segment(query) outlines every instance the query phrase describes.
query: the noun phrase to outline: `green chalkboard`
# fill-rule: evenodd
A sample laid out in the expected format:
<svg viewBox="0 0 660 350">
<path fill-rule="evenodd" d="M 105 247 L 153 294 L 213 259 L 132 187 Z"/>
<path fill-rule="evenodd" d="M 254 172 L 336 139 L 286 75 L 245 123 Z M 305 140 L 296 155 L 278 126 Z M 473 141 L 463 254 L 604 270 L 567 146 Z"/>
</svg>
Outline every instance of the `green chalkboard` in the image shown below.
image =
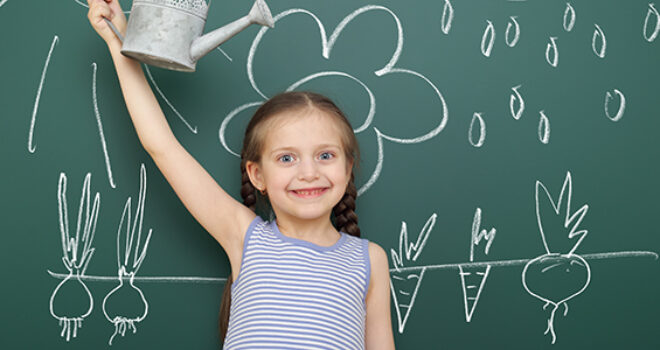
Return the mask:
<svg viewBox="0 0 660 350">
<path fill-rule="evenodd" d="M 657 5 L 644 1 L 507 1 L 503 0 L 351 1 L 269 0 L 276 21 L 274 29 L 249 28 L 201 59 L 194 74 L 150 68 L 150 79 L 176 136 L 231 195 L 239 197 L 239 147 L 248 118 L 263 99 L 287 88 L 316 90 L 336 100 L 354 125 L 364 155 L 356 180 L 361 193 L 356 204 L 363 235 L 391 252 L 392 324 L 398 349 L 659 349 L 660 236 L 656 219 L 660 210 L 660 149 L 657 136 L 660 129 L 660 18 Z M 136 349 L 218 349 L 217 320 L 220 297 L 230 266 L 221 248 L 188 213 L 140 145 L 126 111 L 109 53 L 87 21 L 85 1 L 0 0 L 0 114 L 2 272 L 2 349 Z M 211 6 L 207 27 L 218 27 L 246 14 L 252 1 L 215 1 Z M 132 254 L 125 259 L 125 244 L 118 253 L 117 240 L 138 216 L 144 224 L 133 235 Z M 119 268 L 127 262 L 129 273 L 144 250 L 134 281 L 119 289 Z M 84 263 L 79 274 L 68 277 L 67 266 Z M 108 315 L 123 315 L 125 322 L 110 323 Z M 131 216 L 121 217 L 129 197 Z M 120 0 L 127 11 L 132 1 Z M 77 243 L 77 253 L 65 251 Z M 82 197 L 83 215 L 77 218 Z"/>
</svg>

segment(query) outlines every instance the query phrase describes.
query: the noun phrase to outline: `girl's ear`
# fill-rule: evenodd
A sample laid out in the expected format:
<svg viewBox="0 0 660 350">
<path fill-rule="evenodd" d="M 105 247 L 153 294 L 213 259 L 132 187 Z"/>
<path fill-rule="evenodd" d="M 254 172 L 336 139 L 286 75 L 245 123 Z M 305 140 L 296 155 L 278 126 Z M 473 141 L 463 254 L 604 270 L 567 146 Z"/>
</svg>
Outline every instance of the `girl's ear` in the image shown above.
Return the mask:
<svg viewBox="0 0 660 350">
<path fill-rule="evenodd" d="M 260 168 L 258 163 L 251 161 L 247 161 L 245 165 L 246 171 L 250 180 L 250 181 L 255 188 L 260 191 L 265 190 L 265 182 L 263 178 L 263 175 Z"/>
</svg>

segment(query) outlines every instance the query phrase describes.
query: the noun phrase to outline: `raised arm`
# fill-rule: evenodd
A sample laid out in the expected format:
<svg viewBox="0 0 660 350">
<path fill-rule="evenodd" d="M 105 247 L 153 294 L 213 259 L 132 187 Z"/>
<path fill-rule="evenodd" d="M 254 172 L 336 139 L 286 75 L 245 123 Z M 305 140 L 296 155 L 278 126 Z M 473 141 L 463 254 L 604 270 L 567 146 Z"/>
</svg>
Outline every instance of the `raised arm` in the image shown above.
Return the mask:
<svg viewBox="0 0 660 350">
<path fill-rule="evenodd" d="M 93 27 L 107 44 L 113 60 L 127 108 L 142 145 L 149 154 L 183 203 L 200 224 L 220 243 L 228 255 L 233 266 L 236 261 L 240 262 L 244 234 L 249 224 L 255 215 L 252 211 L 228 195 L 207 172 L 181 145 L 174 136 L 138 62 L 120 54 L 121 45 L 120 41 L 105 22 L 103 18 L 109 18 L 121 33 L 125 33 L 126 19 L 117 0 L 87 0 L 90 7 L 88 17 Z"/>
</svg>

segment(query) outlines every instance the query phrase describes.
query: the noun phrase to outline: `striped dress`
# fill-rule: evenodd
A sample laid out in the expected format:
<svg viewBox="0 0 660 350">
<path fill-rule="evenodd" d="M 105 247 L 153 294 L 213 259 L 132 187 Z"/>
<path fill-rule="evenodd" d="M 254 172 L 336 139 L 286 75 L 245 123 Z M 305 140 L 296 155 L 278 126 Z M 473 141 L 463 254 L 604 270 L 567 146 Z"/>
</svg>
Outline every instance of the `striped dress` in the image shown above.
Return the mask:
<svg viewBox="0 0 660 350">
<path fill-rule="evenodd" d="M 241 270 L 231 289 L 231 305 L 228 329 L 223 348 L 227 350 L 250 349 L 364 349 L 364 328 L 366 313 L 365 299 L 370 277 L 370 265 L 368 251 L 368 241 L 342 233 L 340 238 L 334 245 L 327 247 L 319 246 L 309 242 L 285 236 L 280 232 L 275 222 L 265 222 L 258 215 L 250 225 L 245 236 Z"/>
</svg>

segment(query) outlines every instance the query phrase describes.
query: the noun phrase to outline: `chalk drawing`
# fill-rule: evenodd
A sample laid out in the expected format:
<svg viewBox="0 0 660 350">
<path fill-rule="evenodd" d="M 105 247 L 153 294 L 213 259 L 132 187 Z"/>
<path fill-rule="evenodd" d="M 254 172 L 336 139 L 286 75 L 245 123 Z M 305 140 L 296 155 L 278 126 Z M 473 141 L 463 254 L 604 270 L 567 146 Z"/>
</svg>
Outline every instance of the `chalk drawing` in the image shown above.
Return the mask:
<svg viewBox="0 0 660 350">
<path fill-rule="evenodd" d="M 645 39 L 649 42 L 653 42 L 657 37 L 660 31 L 660 14 L 656 8 L 655 9 L 654 3 L 649 3 L 649 7 L 648 11 L 644 21 L 643 30 L 643 35 Z M 649 22 L 653 22 L 651 21 L 655 21 L 655 25 L 653 29 L 649 35 Z"/>
<path fill-rule="evenodd" d="M 159 87 L 152 75 L 149 68 L 146 64 L 142 64 L 150 81 L 152 85 L 153 85 L 157 92 L 170 108 L 177 116 L 188 128 L 193 134 L 197 134 L 197 126 L 192 126 L 178 111 L 171 103 L 164 94 Z"/>
<path fill-rule="evenodd" d="M 609 103 L 613 98 L 609 91 L 606 91 L 605 102 L 604 107 L 606 116 L 611 120 L 615 122 L 621 119 L 625 110 L 626 105 L 626 101 L 625 97 L 618 89 L 614 89 L 614 93 L 619 96 L 620 102 L 619 107 L 616 114 L 612 117 L 609 111 Z"/>
<path fill-rule="evenodd" d="M 453 6 L 451 4 L 449 0 L 445 0 L 445 2 L 441 19 L 441 30 L 444 34 L 448 34 L 451 28 L 452 22 L 453 22 L 454 12 Z"/>
<path fill-rule="evenodd" d="M 494 27 L 491 21 L 487 20 L 487 25 L 482 36 L 481 45 L 481 50 L 482 54 L 486 57 L 490 57 L 495 37 L 495 32 Z"/>
<path fill-rule="evenodd" d="M 36 146 L 33 142 L 34 128 L 42 90 L 46 75 L 53 51 L 55 46 L 59 40 L 59 36 L 55 35 L 52 41 L 45 63 L 42 72 L 33 109 L 30 126 L 28 137 L 28 151 L 33 154 L 36 150 Z"/>
<path fill-rule="evenodd" d="M 385 134 L 372 125 L 375 118 L 376 99 L 370 88 L 355 76 L 344 72 L 332 71 L 323 71 L 309 75 L 289 85 L 288 90 L 292 90 L 307 82 L 320 78 L 330 76 L 339 76 L 346 77 L 360 84 L 369 96 L 369 111 L 363 123 L 353 131 L 357 133 L 364 131 L 370 127 L 374 129 L 379 147 L 378 152 L 378 163 L 368 181 L 358 189 L 358 196 L 370 188 L 378 178 L 382 169 L 382 164 L 384 159 L 382 145 L 382 138 L 396 143 L 405 144 L 420 143 L 434 137 L 443 130 L 447 122 L 448 114 L 447 106 L 443 96 L 437 87 L 427 78 L 422 74 L 410 69 L 394 67 L 401 54 L 403 43 L 403 29 L 400 21 L 394 12 L 383 6 L 368 5 L 354 11 L 341 20 L 328 38 L 324 26 L 317 16 L 309 11 L 302 9 L 289 9 L 273 17 L 275 23 L 291 15 L 306 15 L 311 17 L 317 25 L 320 34 L 321 44 L 321 54 L 325 59 L 329 59 L 334 45 L 345 27 L 360 15 L 370 11 L 383 11 L 388 13 L 392 18 L 397 29 L 397 43 L 394 52 L 386 65 L 372 73 L 379 77 L 397 73 L 411 75 L 423 80 L 426 84 L 432 88 L 442 105 L 442 111 L 441 118 L 436 127 L 423 135 L 411 138 L 402 138 Z M 254 91 L 264 99 L 268 98 L 258 87 L 253 70 L 253 61 L 260 43 L 267 32 L 272 29 L 264 27 L 259 30 L 249 50 L 246 65 L 248 79 Z M 256 101 L 243 104 L 231 111 L 222 121 L 219 132 L 219 137 L 222 147 L 230 153 L 238 156 L 237 152 L 230 149 L 227 144 L 225 135 L 232 119 L 240 113 L 260 105 L 264 101 Z"/>
<path fill-rule="evenodd" d="M 522 85 L 518 85 L 512 88 L 513 93 L 510 96 L 510 102 L 509 104 L 512 117 L 516 120 L 520 119 L 525 108 L 525 104 L 524 100 L 520 94 L 518 90 Z M 516 101 L 518 103 L 518 107 L 516 110 L 515 108 Z"/>
<path fill-rule="evenodd" d="M 510 20 L 507 24 L 507 27 L 505 33 L 505 41 L 508 47 L 514 47 L 517 43 L 519 41 L 520 33 L 520 29 L 519 24 L 516 20 L 517 16 L 510 16 Z M 510 34 L 513 27 L 513 37 L 512 39 Z"/>
<path fill-rule="evenodd" d="M 231 62 L 233 62 L 233 60 L 224 50 L 219 47 L 215 48 L 221 53 Z"/>
<path fill-rule="evenodd" d="M 418 273 L 401 273 L 399 269 L 411 262 L 416 261 L 425 245 L 435 224 L 438 215 L 434 213 L 429 218 L 421 230 L 415 243 L 411 243 L 408 238 L 407 222 L 402 221 L 399 239 L 399 247 L 398 251 L 391 249 L 391 255 L 394 266 L 394 272 L 391 273 L 390 284 L 390 288 L 394 303 L 397 316 L 398 332 L 403 333 L 407 321 L 414 304 L 425 270 L 423 269 Z"/>
<path fill-rule="evenodd" d="M 131 196 L 127 200 L 120 221 L 117 236 L 118 285 L 103 298 L 103 312 L 107 320 L 115 325 L 115 331 L 108 341 L 111 346 L 113 339 L 118 333 L 124 336 L 128 327 L 132 328 L 134 334 L 137 330 L 135 324 L 141 322 L 148 315 L 148 303 L 141 289 L 134 285 L 134 279 L 146 255 L 152 232 L 150 228 L 141 252 L 140 247 L 147 184 L 145 167 L 142 163 L 140 170 L 140 190 L 134 220 L 131 224 Z M 126 303 L 133 306 L 140 305 L 139 309 L 125 312 L 121 306 Z M 125 229 L 123 246 L 121 245 L 122 233 Z"/>
<path fill-rule="evenodd" d="M 549 142 L 550 132 L 550 126 L 549 121 L 543 110 L 539 111 L 540 116 L 538 128 L 538 135 L 539 139 L 543 144 L 547 144 Z"/>
<path fill-rule="evenodd" d="M 592 37 L 592 49 L 595 54 L 600 58 L 604 58 L 606 51 L 606 39 L 604 34 L 602 30 L 598 24 L 594 24 L 596 28 L 595 27 L 594 33 Z M 596 47 L 600 46 L 600 48 Z"/>
<path fill-rule="evenodd" d="M 556 334 L 554 328 L 554 315 L 560 306 L 564 306 L 564 317 L 568 311 L 568 301 L 580 294 L 586 289 L 590 281 L 591 273 L 589 265 L 585 259 L 574 253 L 578 247 L 587 235 L 588 231 L 579 227 L 588 210 L 589 206 L 585 204 L 574 212 L 571 211 L 572 189 L 572 178 L 569 170 L 566 176 L 557 201 L 553 200 L 546 186 L 537 179 L 535 189 L 536 217 L 544 248 L 546 253 L 531 260 L 525 265 L 522 275 L 522 282 L 525 289 L 529 294 L 545 303 L 543 309 L 550 305 L 553 305 L 544 335 L 550 333 L 552 337 L 552 345 L 556 340 Z M 541 275 L 543 279 L 551 279 L 553 287 L 559 285 L 570 276 L 577 276 L 579 282 L 559 296 L 547 297 L 542 295 L 550 292 L 543 290 L 543 285 L 528 285 L 530 274 L 534 278 Z M 571 250 L 567 253 L 553 253 L 548 245 L 546 231 L 554 235 L 567 233 L 567 239 L 572 240 L 577 238 Z M 562 216 L 562 209 L 565 213 L 562 227 L 552 227 L 544 226 L 542 216 Z M 546 196 L 542 197 L 547 199 L 552 206 L 554 212 L 541 214 L 540 206 L 541 188 Z"/>
<path fill-rule="evenodd" d="M 116 188 L 116 184 L 114 182 L 113 176 L 105 138 L 99 110 L 98 105 L 96 87 L 96 81 L 97 65 L 94 61 L 92 64 L 93 69 L 92 90 L 94 111 L 96 119 L 105 160 L 106 168 L 107 173 L 109 182 L 112 188 Z"/>
<path fill-rule="evenodd" d="M 550 42 L 547 44 L 545 54 L 546 61 L 553 67 L 557 67 L 559 56 L 557 48 L 556 41 L 557 37 L 550 37 Z"/>
<path fill-rule="evenodd" d="M 66 199 L 67 183 L 66 173 L 60 173 L 57 192 L 59 225 L 61 236 L 63 254 L 62 261 L 65 267 L 69 272 L 57 286 L 51 294 L 49 304 L 50 314 L 59 321 L 62 330 L 59 336 L 66 337 L 66 342 L 77 336 L 77 330 L 82 327 L 82 322 L 93 311 L 94 301 L 90 291 L 82 279 L 85 273 L 95 249 L 92 247 L 96 226 L 100 202 L 100 193 L 96 193 L 90 209 L 90 193 L 91 173 L 87 173 L 84 179 L 78 213 L 75 237 L 71 235 L 69 228 L 68 204 Z M 71 300 L 77 297 L 81 298 L 76 301 L 77 305 L 71 305 Z"/>
<path fill-rule="evenodd" d="M 469 143 L 473 146 L 478 148 L 482 146 L 485 140 L 486 132 L 486 128 L 485 123 L 481 115 L 481 112 L 475 112 L 472 119 L 469 127 L 468 136 Z M 474 139 L 473 130 L 475 123 L 479 123 L 479 138 L 475 143 Z"/>
<path fill-rule="evenodd" d="M 491 265 L 487 265 L 485 269 L 481 268 L 468 268 L 459 265 L 459 274 L 462 288 L 466 322 L 470 322 L 488 276 L 491 269 Z M 481 209 L 477 208 L 475 212 L 471 233 L 470 246 L 470 262 L 474 262 L 474 248 L 484 240 L 488 242 L 484 245 L 484 254 L 487 255 L 494 240 L 496 233 L 496 229 L 492 228 L 489 230 L 481 229 Z"/>
<path fill-rule="evenodd" d="M 0 7 L 1 7 L 9 0 L 0 0 Z"/>
<path fill-rule="evenodd" d="M 566 3 L 566 7 L 564 12 L 563 21 L 563 27 L 566 32 L 570 32 L 573 28 L 575 23 L 576 18 L 576 14 L 574 9 L 570 3 Z"/>
</svg>

